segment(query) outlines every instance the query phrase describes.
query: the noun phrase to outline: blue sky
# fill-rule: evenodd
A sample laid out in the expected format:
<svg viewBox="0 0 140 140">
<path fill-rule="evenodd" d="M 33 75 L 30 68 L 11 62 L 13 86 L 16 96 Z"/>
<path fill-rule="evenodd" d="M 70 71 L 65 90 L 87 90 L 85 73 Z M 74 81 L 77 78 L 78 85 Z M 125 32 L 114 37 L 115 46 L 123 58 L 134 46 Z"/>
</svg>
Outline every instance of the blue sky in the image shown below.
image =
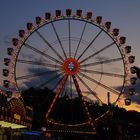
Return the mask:
<svg viewBox="0 0 140 140">
<path fill-rule="evenodd" d="M 94 16 L 95 15 L 101 15 L 103 18 L 103 20 L 109 20 L 112 22 L 112 26 L 120 29 L 120 34 L 121 34 L 127 37 L 127 43 L 133 46 L 133 53 L 136 57 L 137 58 L 135 64 L 140 67 L 139 59 L 140 60 L 139 56 L 140 28 L 139 29 L 140 21 L 140 14 L 139 16 L 140 8 L 139 10 L 140 1 L 138 0 L 133 0 L 135 1 L 129 0 L 97 0 L 56 0 L 58 1 L 52 0 L 44 0 L 40 1 L 28 0 L 21 1 L 17 0 L 12 1 L 8 0 L 3 0 L 1 1 L 0 10 L 0 16 L 1 20 L 0 25 L 0 50 L 2 55 L 5 54 L 5 46 L 7 46 L 8 45 L 4 42 L 6 41 L 10 41 L 11 37 L 17 36 L 18 30 L 21 28 L 25 28 L 27 22 L 30 21 L 34 21 L 34 17 L 38 15 L 39 16 L 44 16 L 45 11 L 51 11 L 49 12 L 54 13 L 56 9 L 61 9 L 64 13 L 66 8 L 70 8 L 74 11 L 77 9 L 81 9 L 84 11 L 82 12 L 93 11 Z"/>
<path fill-rule="evenodd" d="M 88 11 L 93 11 L 93 15 L 98 16 L 98 15 L 102 16 L 104 21 L 111 21 L 114 28 L 118 28 L 120 29 L 120 33 L 122 36 L 126 36 L 127 42 L 127 44 L 132 46 L 132 54 L 136 56 L 136 60 L 135 65 L 139 67 L 140 67 L 140 54 L 139 56 L 140 51 L 139 47 L 140 41 L 140 14 L 139 16 L 140 10 L 139 8 L 140 2 L 139 0 L 43 0 L 39 1 L 31 0 L 12 0 L 14 1 L 6 0 L 1 0 L 0 9 L 0 64 L 1 70 L 3 67 L 3 59 L 6 55 L 6 48 L 11 46 L 10 42 L 13 37 L 17 37 L 18 35 L 18 30 L 26 27 L 26 23 L 29 22 L 34 22 L 34 17 L 39 16 L 44 17 L 45 12 L 50 12 L 55 15 L 55 9 L 61 9 L 64 14 L 65 10 L 66 9 L 71 8 L 74 12 L 78 9 L 82 9 L 84 14 Z"/>
</svg>

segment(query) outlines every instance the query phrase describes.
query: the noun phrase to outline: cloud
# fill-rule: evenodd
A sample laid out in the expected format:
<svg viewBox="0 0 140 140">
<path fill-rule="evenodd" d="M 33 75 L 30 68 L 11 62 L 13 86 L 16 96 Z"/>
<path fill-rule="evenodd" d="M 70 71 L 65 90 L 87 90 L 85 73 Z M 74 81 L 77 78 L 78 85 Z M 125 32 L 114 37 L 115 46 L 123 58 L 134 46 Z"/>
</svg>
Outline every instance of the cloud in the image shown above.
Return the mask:
<svg viewBox="0 0 140 140">
<path fill-rule="evenodd" d="M 19 85 L 21 85 L 20 89 L 22 92 L 29 89 L 33 87 L 34 88 L 38 89 L 49 88 L 47 89 L 54 91 L 52 92 L 56 92 L 64 76 L 64 74 L 62 74 L 56 70 L 55 72 L 55 69 L 51 69 L 44 67 L 46 68 L 35 68 L 31 67 L 28 69 L 28 73 L 31 75 L 33 75 L 39 73 L 45 73 L 39 76 L 35 76 L 32 78 L 24 79 L 19 82 Z M 69 79 L 68 79 L 65 84 L 61 92 L 61 95 L 64 95 L 65 93 L 66 92 L 68 96 L 71 96 L 70 93 L 71 89 L 69 88 L 71 88 L 69 82 L 70 84 Z M 75 88 L 72 89 L 72 97 L 77 97 L 77 92 Z M 51 81 L 50 82 L 46 84 L 43 83 L 49 80 Z M 52 78 L 54 77 L 57 77 L 53 79 Z M 54 72 L 49 72 L 52 71 Z M 42 86 L 41 85 L 45 84 Z M 50 80 L 51 78 L 52 80 Z"/>
<path fill-rule="evenodd" d="M 136 104 L 138 105 L 135 105 L 136 108 L 140 108 L 140 105 Z"/>
<path fill-rule="evenodd" d="M 30 58 L 35 59 L 35 56 L 33 54 L 21 53 L 21 56 L 25 59 L 30 59 L 28 60 L 32 59 Z"/>
<path fill-rule="evenodd" d="M 27 88 L 33 87 L 35 88 L 40 87 L 38 86 L 44 83 L 44 82 L 57 75 L 58 75 L 58 72 L 57 71 L 52 73 L 48 72 L 51 70 L 47 68 L 32 68 L 32 67 L 28 69 L 29 76 L 30 75 L 35 75 L 33 74 L 37 75 L 37 74 L 40 76 L 33 76 L 32 78 L 28 78 L 28 80 L 23 80 L 24 82 L 24 86 Z M 52 80 L 53 81 L 49 83 L 52 83 L 48 85 L 50 86 L 55 84 L 55 80 Z M 60 80 L 60 78 L 57 79 Z M 46 84 L 45 86 L 47 86 Z"/>
</svg>

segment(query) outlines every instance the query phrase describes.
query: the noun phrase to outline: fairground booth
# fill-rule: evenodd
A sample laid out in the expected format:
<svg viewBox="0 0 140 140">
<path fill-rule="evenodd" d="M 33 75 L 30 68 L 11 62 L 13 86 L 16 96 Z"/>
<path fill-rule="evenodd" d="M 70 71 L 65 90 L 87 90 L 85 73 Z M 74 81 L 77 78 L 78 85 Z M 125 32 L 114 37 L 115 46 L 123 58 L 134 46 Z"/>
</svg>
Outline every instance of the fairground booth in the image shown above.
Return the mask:
<svg viewBox="0 0 140 140">
<path fill-rule="evenodd" d="M 24 106 L 24 104 L 23 99 L 19 97 L 19 98 L 14 97 L 9 99 L 7 95 L 9 95 L 1 91 L 0 92 L 0 140 L 6 140 L 17 139 L 13 137 L 16 137 L 21 135 L 21 133 L 22 133 L 30 130 L 32 125 L 32 108 L 28 106 Z"/>
</svg>

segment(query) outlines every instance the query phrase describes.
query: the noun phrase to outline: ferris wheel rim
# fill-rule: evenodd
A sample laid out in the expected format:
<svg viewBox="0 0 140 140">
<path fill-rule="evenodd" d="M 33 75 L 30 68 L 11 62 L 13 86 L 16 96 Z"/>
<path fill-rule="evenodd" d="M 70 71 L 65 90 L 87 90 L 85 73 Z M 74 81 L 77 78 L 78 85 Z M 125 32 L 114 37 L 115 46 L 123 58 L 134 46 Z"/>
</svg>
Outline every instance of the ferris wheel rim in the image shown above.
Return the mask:
<svg viewBox="0 0 140 140">
<path fill-rule="evenodd" d="M 15 57 L 14 72 L 14 79 L 16 83 L 16 86 L 18 89 L 19 92 L 21 90 L 19 89 L 16 77 L 16 67 L 18 60 L 17 60 L 20 53 L 21 49 L 25 44 L 28 39 L 34 32 L 38 32 L 41 28 L 49 24 L 52 24 L 59 21 L 68 21 L 73 20 L 83 22 L 87 24 L 90 24 L 95 26 L 100 30 L 98 34 L 99 34 L 103 31 L 113 42 L 119 51 L 121 57 L 120 57 L 123 63 L 123 68 L 124 72 L 123 83 L 120 93 L 118 96 L 118 97 L 115 102 L 116 104 L 117 102 L 122 94 L 123 94 L 124 89 L 126 82 L 125 84 L 127 77 L 126 79 L 127 75 L 125 68 L 126 70 L 128 66 L 128 63 L 126 63 L 125 52 L 123 52 L 121 48 L 121 43 L 120 45 L 118 39 L 116 39 L 116 37 L 112 35 L 112 32 L 111 32 L 104 27 L 106 26 L 102 24 L 98 24 L 95 20 L 91 19 L 87 19 L 86 17 L 82 17 L 72 16 L 74 15 L 69 16 L 65 15 L 66 16 L 56 17 L 51 17 L 48 21 L 44 20 L 43 19 L 42 24 L 38 25 L 33 25 L 33 30 L 27 32 L 26 36 L 22 39 L 20 39 L 21 43 L 16 51 Z M 72 73 L 64 68 L 63 67 L 64 72 L 69 75 L 74 75 L 78 73 L 80 68 L 76 68 L 78 69 L 76 71 Z M 62 61 L 63 66 L 65 66 L 65 61 L 66 63 L 69 58 L 69 61 L 71 57 L 66 58 L 63 60 L 64 59 L 60 56 L 59 56 Z M 77 63 L 77 67 L 79 67 L 78 60 L 75 60 L 75 56 L 74 58 L 72 58 L 71 62 L 73 62 Z M 73 67 L 72 68 L 73 70 Z"/>
</svg>

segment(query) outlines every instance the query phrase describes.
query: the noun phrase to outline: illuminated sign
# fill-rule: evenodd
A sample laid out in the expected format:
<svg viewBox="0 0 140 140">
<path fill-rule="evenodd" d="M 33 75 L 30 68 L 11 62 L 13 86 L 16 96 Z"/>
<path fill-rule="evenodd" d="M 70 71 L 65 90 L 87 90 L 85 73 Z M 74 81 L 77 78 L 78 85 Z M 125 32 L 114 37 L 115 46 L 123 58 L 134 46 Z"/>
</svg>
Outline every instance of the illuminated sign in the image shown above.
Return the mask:
<svg viewBox="0 0 140 140">
<path fill-rule="evenodd" d="M 21 116 L 17 114 L 14 114 L 14 119 L 19 120 L 21 120 Z"/>
</svg>

